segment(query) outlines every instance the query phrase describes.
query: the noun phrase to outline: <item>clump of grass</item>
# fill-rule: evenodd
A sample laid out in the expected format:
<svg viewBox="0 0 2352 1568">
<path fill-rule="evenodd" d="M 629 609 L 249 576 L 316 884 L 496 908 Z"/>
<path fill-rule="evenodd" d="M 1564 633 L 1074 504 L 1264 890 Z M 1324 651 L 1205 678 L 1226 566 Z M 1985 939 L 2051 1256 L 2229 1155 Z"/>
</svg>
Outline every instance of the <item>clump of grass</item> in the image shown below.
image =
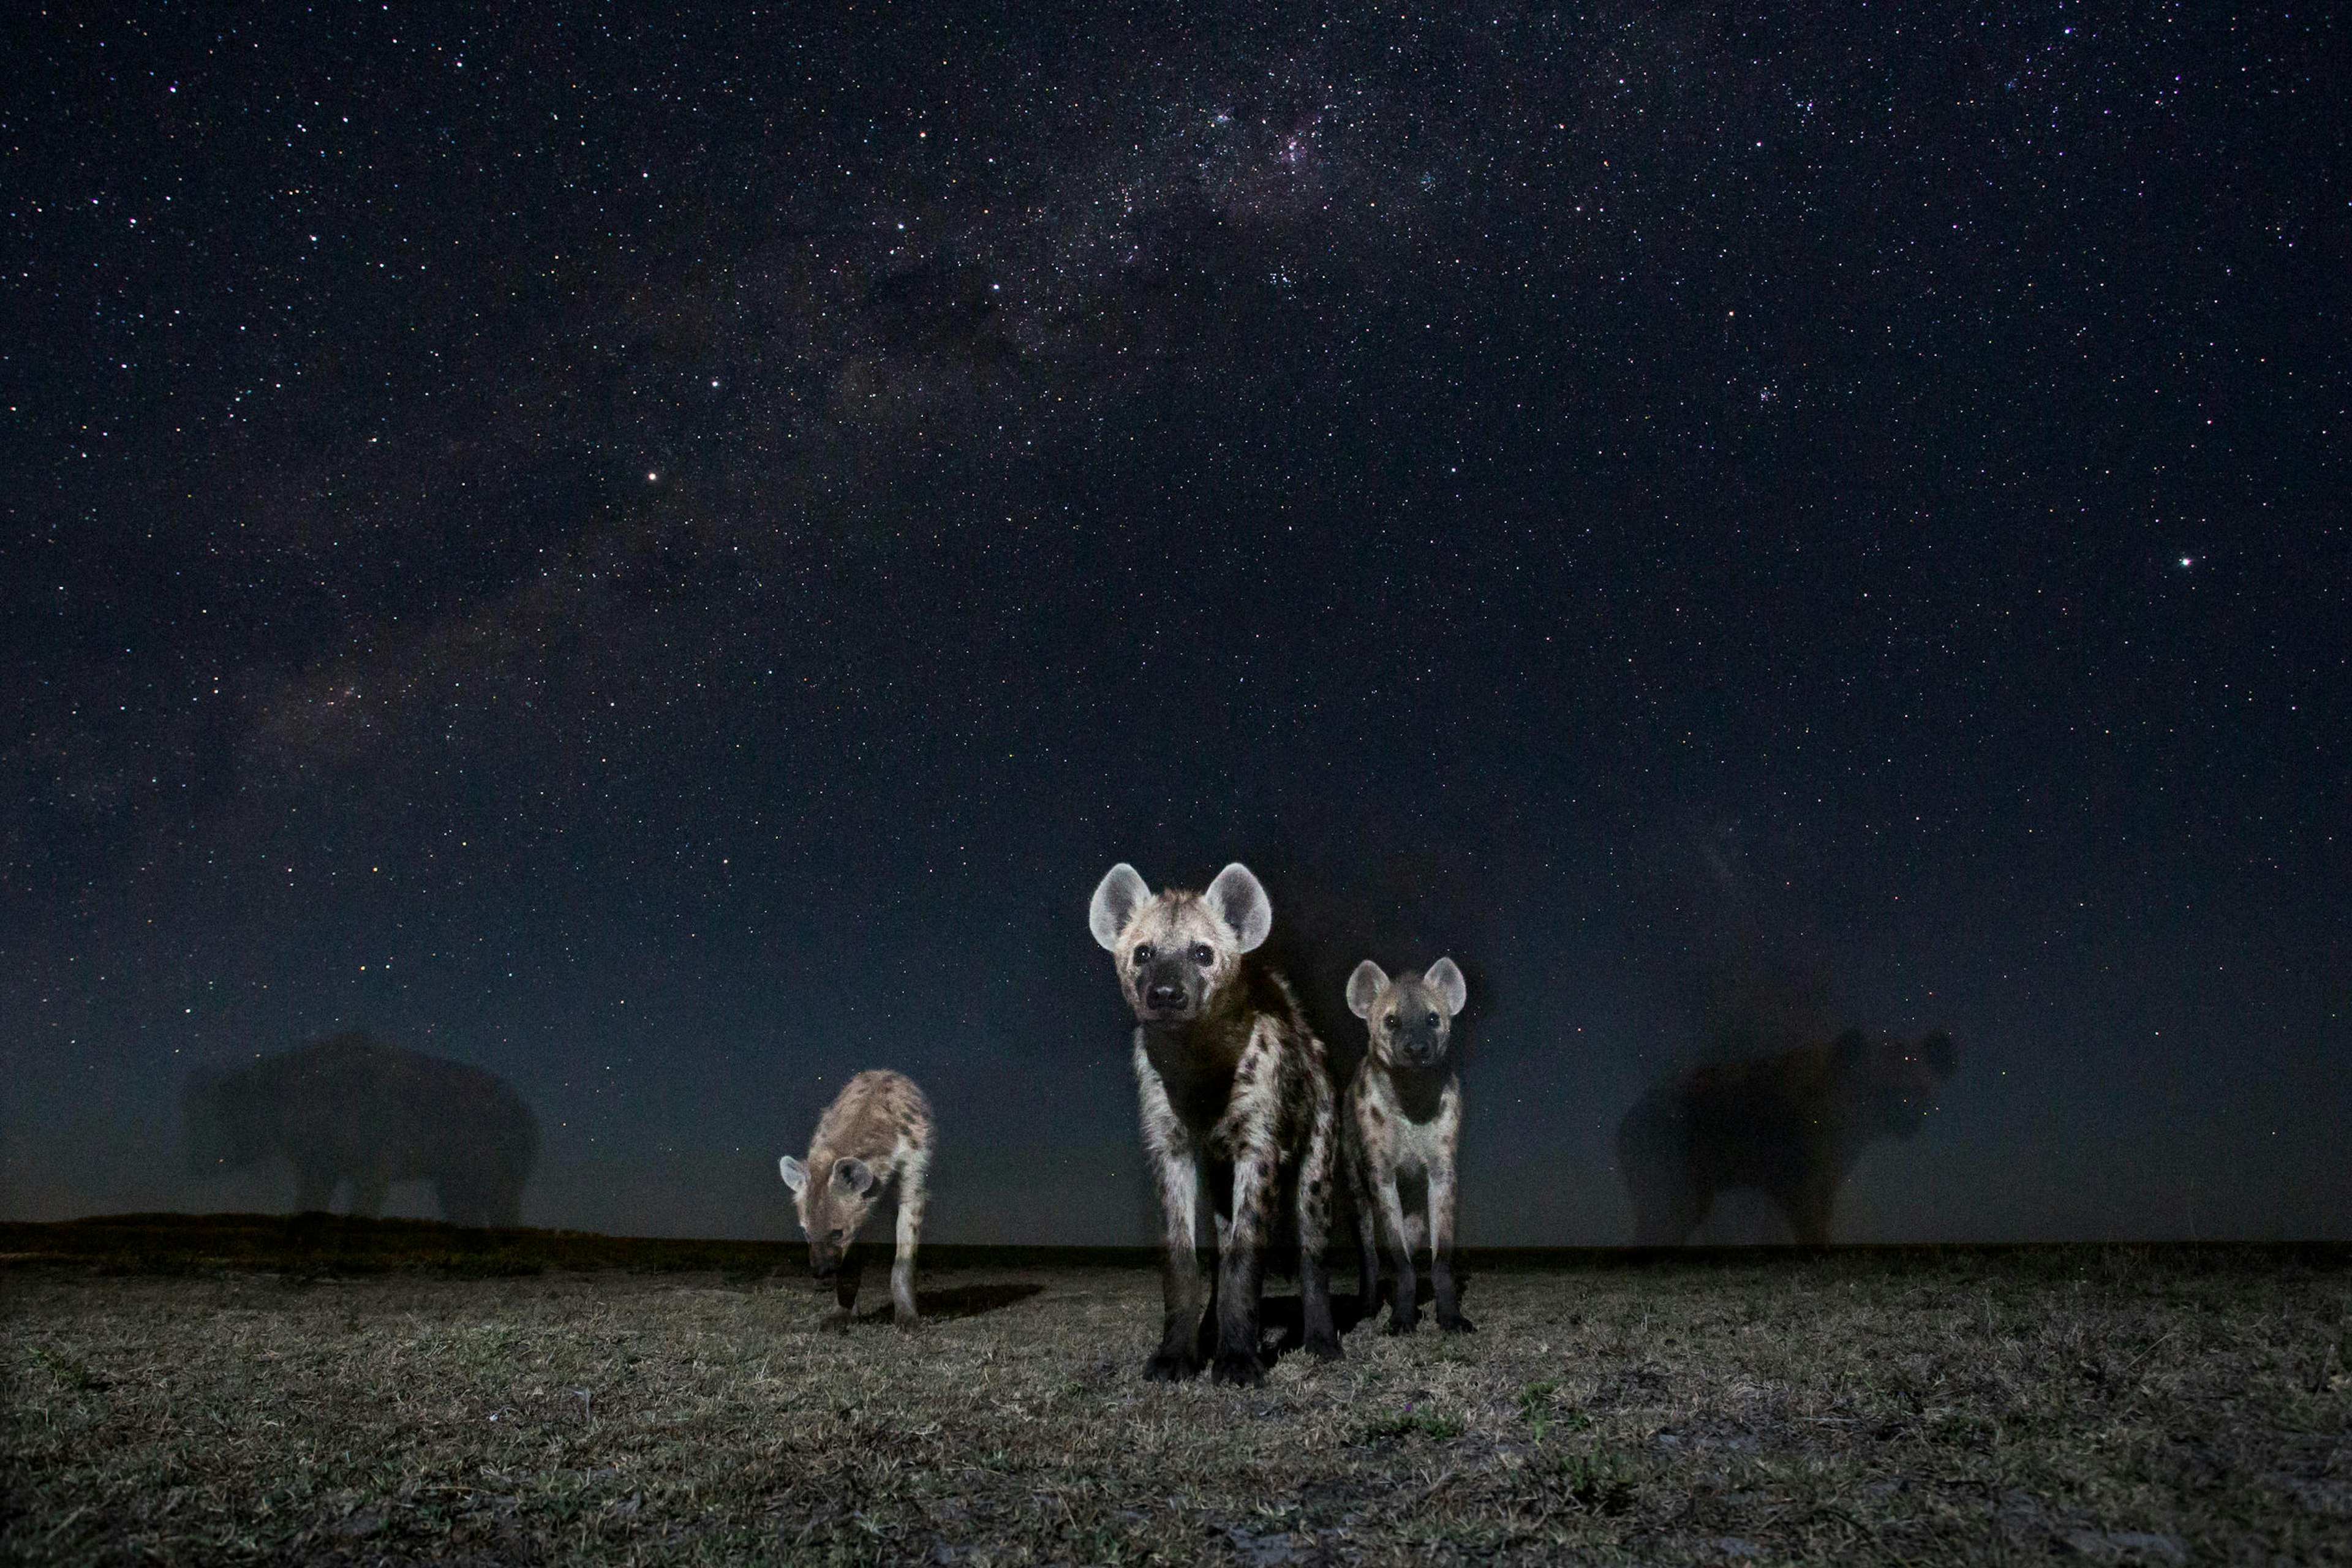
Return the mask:
<svg viewBox="0 0 2352 1568">
<path fill-rule="evenodd" d="M 87 1359 L 72 1357 L 47 1345 L 35 1345 L 30 1359 L 53 1375 L 65 1387 L 78 1391 L 104 1387 L 103 1381 L 91 1373 Z"/>
<path fill-rule="evenodd" d="M 1553 1468 L 1567 1499 L 1576 1507 L 1591 1513 L 1614 1515 L 1625 1512 L 1633 1505 L 1635 1471 L 1627 1456 L 1614 1450 L 1597 1448 L 1561 1454 Z"/>
<path fill-rule="evenodd" d="M 1376 1440 L 1420 1435 L 1441 1440 L 1460 1436 L 1464 1429 L 1461 1421 L 1438 1412 L 1409 1404 L 1402 1411 L 1372 1422 L 1368 1428 L 1368 1439 Z"/>
<path fill-rule="evenodd" d="M 1548 1434 L 1554 1430 L 1573 1432 L 1587 1430 L 1593 1425 L 1591 1415 L 1580 1408 L 1555 1412 L 1554 1398 L 1559 1387 L 1556 1382 L 1545 1380 L 1528 1383 L 1518 1391 L 1517 1401 L 1523 1417 L 1529 1425 L 1533 1443 L 1542 1445 Z"/>
</svg>

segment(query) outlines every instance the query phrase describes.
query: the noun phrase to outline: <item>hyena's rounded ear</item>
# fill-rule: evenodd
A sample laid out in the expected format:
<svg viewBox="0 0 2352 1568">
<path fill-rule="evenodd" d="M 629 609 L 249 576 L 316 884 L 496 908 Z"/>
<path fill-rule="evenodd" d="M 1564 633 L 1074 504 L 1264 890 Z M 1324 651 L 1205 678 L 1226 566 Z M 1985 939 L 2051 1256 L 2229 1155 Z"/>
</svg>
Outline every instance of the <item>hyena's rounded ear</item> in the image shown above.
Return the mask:
<svg viewBox="0 0 2352 1568">
<path fill-rule="evenodd" d="M 790 1155 L 780 1156 L 779 1168 L 782 1178 L 790 1190 L 796 1194 L 800 1194 L 805 1187 L 809 1175 L 803 1163 Z"/>
<path fill-rule="evenodd" d="M 1212 912 L 1234 934 L 1238 950 L 1245 952 L 1259 947 L 1270 933 L 1272 923 L 1270 901 L 1261 883 L 1243 863 L 1235 862 L 1226 865 L 1213 882 L 1203 897 Z"/>
<path fill-rule="evenodd" d="M 1449 1015 L 1459 1015 L 1466 1004 L 1466 981 L 1457 964 L 1449 956 L 1442 957 L 1423 975 L 1424 984 L 1436 991 L 1444 1002 Z"/>
<path fill-rule="evenodd" d="M 835 1184 L 849 1188 L 853 1193 L 862 1195 L 870 1191 L 875 1184 L 874 1173 L 866 1162 L 852 1157 L 836 1161 L 834 1168 L 833 1178 Z"/>
<path fill-rule="evenodd" d="M 1369 1018 L 1381 991 L 1389 985 L 1389 978 L 1377 963 L 1368 959 L 1360 963 L 1351 973 L 1347 985 L 1346 999 L 1350 1012 L 1359 1018 Z"/>
<path fill-rule="evenodd" d="M 1123 861 L 1113 867 L 1094 890 L 1089 910 L 1089 928 L 1096 940 L 1104 949 L 1115 951 L 1119 936 L 1139 907 L 1152 897 L 1150 889 L 1132 866 Z"/>
</svg>

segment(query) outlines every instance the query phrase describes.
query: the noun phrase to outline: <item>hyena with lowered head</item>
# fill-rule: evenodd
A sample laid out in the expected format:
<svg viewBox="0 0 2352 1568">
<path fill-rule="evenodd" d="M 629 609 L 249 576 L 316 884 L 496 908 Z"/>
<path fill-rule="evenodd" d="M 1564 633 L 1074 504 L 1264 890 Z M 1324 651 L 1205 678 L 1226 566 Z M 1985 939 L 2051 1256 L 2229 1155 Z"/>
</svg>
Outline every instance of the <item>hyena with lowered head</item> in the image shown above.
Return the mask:
<svg viewBox="0 0 2352 1568">
<path fill-rule="evenodd" d="M 895 1187 L 897 1201 L 896 1247 L 890 1284 L 896 1323 L 909 1328 L 919 1321 L 912 1278 L 927 1194 L 928 1169 L 933 1147 L 933 1119 L 928 1100 L 911 1079 L 892 1070 L 861 1071 L 848 1082 L 819 1120 L 806 1162 L 782 1155 L 778 1163 L 808 1240 L 811 1270 L 818 1280 L 835 1280 L 839 1320 L 845 1321 L 854 1309 L 862 1264 L 850 1251 L 862 1226 L 887 1189 Z"/>
<path fill-rule="evenodd" d="M 1470 1331 L 1474 1327 L 1459 1311 L 1453 1266 L 1461 1091 L 1452 1058 L 1452 1024 L 1466 1003 L 1466 982 L 1451 957 L 1443 957 L 1424 973 L 1391 978 L 1370 959 L 1360 963 L 1347 984 L 1347 1005 L 1370 1026 L 1370 1047 L 1344 1097 L 1343 1143 L 1356 1207 L 1360 1253 L 1360 1300 L 1364 1312 L 1373 1311 L 1379 1290 L 1379 1243 L 1384 1243 L 1397 1275 L 1388 1332 L 1410 1333 L 1418 1324 L 1415 1255 L 1426 1233 L 1439 1325 L 1444 1331 Z M 1423 1213 L 1412 1212 L 1408 1188 L 1418 1183 Z"/>
<path fill-rule="evenodd" d="M 1205 1178 L 1215 1218 L 1218 1246 L 1216 1382 L 1250 1384 L 1264 1381 L 1259 1339 L 1264 1254 L 1286 1206 L 1297 1232 L 1306 1349 L 1323 1360 L 1339 1357 L 1323 1258 L 1329 1220 L 1337 1119 L 1324 1051 L 1284 978 L 1251 956 L 1273 926 L 1270 901 L 1256 878 L 1238 861 L 1223 868 L 1204 894 L 1169 889 L 1155 896 L 1131 865 L 1115 865 L 1092 895 L 1088 924 L 1098 943 L 1115 955 L 1121 989 L 1138 1021 L 1132 1043 L 1143 1131 L 1163 1209 L 1165 1256 L 1163 1341 L 1145 1369 L 1150 1379 L 1177 1380 L 1199 1371 L 1206 1288 L 1198 1255 L 1198 1205 Z"/>
</svg>

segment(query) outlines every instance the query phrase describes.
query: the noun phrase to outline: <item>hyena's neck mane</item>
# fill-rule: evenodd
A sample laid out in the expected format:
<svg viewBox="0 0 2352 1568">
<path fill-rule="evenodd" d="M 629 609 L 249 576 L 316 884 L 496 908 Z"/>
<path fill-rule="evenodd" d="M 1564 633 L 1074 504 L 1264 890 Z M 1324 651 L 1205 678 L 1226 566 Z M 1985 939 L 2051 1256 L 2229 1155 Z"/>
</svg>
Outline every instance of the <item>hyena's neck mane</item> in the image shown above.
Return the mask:
<svg viewBox="0 0 2352 1568">
<path fill-rule="evenodd" d="M 1424 1068 L 1385 1062 L 1376 1054 L 1366 1058 L 1366 1070 L 1382 1075 L 1388 1082 L 1392 1099 L 1403 1115 L 1416 1124 L 1426 1124 L 1440 1113 L 1445 1090 L 1454 1083 L 1455 1075 L 1451 1061 Z"/>
</svg>

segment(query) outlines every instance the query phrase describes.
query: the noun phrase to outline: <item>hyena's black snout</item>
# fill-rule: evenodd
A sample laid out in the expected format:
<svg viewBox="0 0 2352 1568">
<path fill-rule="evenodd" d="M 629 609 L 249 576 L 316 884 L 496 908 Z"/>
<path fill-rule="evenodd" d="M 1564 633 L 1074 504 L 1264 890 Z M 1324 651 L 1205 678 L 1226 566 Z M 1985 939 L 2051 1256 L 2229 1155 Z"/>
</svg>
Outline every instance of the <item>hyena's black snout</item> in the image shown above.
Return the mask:
<svg viewBox="0 0 2352 1568">
<path fill-rule="evenodd" d="M 1423 1026 L 1407 1028 L 1399 1035 L 1393 1047 L 1396 1056 L 1406 1067 L 1429 1068 L 1438 1064 L 1446 1057 L 1448 1043 L 1445 1035 L 1438 1030 Z"/>
<path fill-rule="evenodd" d="M 1199 998 L 1195 994 L 1195 976 L 1189 975 L 1178 965 L 1165 964 L 1153 966 L 1138 983 L 1137 992 L 1146 1016 L 1160 1018 L 1187 1018 L 1197 1008 Z"/>
</svg>

